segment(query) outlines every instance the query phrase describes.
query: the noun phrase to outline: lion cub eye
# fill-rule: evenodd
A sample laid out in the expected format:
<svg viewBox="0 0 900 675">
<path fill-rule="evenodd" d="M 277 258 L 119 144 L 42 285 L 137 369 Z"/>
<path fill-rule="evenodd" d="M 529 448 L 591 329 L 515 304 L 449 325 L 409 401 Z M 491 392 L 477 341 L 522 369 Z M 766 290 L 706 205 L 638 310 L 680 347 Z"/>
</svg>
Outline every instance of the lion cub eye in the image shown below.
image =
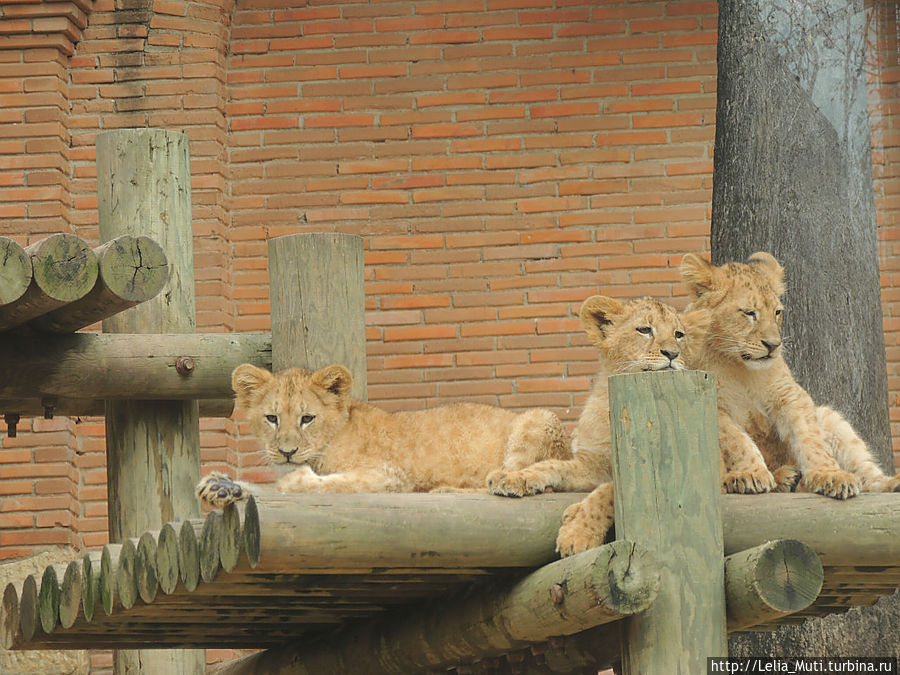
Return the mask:
<svg viewBox="0 0 900 675">
<path fill-rule="evenodd" d="M 301 424 L 301 427 L 304 427 L 310 424 L 315 418 L 315 417 L 316 416 L 307 414 L 308 415 L 303 415 L 300 420 Z"/>
<path fill-rule="evenodd" d="M 780 317 L 782 315 L 783 311 L 782 309 L 776 309 L 775 311 L 775 315 L 776 317 Z"/>
<path fill-rule="evenodd" d="M 753 320 L 757 319 L 757 315 L 756 311 L 752 310 L 741 310 L 744 314 L 744 315 Z"/>
<path fill-rule="evenodd" d="M 685 335 L 682 331 L 676 330 L 674 333 L 674 337 L 678 340 L 682 339 Z"/>
<path fill-rule="evenodd" d="M 265 419 L 270 423 L 274 425 L 277 425 L 278 421 L 278 416 L 273 414 L 267 414 L 266 416 L 265 414 Z"/>
<path fill-rule="evenodd" d="M 643 335 L 648 336 L 652 334 L 652 328 L 649 326 L 642 326 L 636 328 L 637 332 L 638 332 Z"/>
</svg>

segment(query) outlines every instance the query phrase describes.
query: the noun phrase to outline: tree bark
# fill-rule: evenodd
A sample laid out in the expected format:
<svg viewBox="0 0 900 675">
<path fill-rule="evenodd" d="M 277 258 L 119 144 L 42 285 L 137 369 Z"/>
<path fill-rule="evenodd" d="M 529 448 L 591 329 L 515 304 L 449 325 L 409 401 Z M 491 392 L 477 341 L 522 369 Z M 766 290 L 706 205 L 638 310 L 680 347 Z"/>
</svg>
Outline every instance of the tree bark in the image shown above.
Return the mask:
<svg viewBox="0 0 900 675">
<path fill-rule="evenodd" d="M 767 250 L 777 257 L 786 269 L 787 286 L 784 336 L 788 362 L 796 378 L 819 404 L 829 404 L 845 414 L 886 470 L 893 472 L 880 292 L 873 183 L 864 68 L 866 16 L 862 0 L 723 0 L 719 3 L 718 92 L 711 244 L 713 262 L 744 259 L 755 250 Z M 829 618 L 827 622 L 838 627 L 786 627 L 776 633 L 731 639 L 731 654 L 814 654 L 883 653 L 865 650 L 860 621 Z M 896 609 L 882 613 L 884 643 L 900 644 L 900 612 Z"/>
</svg>

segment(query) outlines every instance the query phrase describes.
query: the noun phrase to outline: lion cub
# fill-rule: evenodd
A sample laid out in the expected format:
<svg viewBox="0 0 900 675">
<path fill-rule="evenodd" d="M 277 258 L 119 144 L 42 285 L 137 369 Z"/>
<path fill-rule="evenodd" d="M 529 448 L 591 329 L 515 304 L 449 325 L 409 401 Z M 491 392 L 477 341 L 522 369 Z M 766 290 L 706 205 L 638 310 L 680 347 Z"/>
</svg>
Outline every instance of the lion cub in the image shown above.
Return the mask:
<svg viewBox="0 0 900 675">
<path fill-rule="evenodd" d="M 797 384 L 783 358 L 781 332 L 783 307 L 780 300 L 785 290 L 783 268 L 770 253 L 756 252 L 746 262 L 714 266 L 694 254 L 683 256 L 681 274 L 693 301 L 691 307 L 709 313 L 710 325 L 701 349 L 689 363 L 690 367 L 710 371 L 717 375 L 719 412 L 719 440 L 722 457 L 728 471 L 724 483 L 729 492 L 760 493 L 772 490 L 779 479 L 766 468 L 796 462 L 802 475 L 799 488 L 839 499 L 850 498 L 862 491 L 900 491 L 900 476 L 892 477 L 884 474 L 850 424 L 837 412 L 825 406 L 816 406 L 807 392 Z"/>
<path fill-rule="evenodd" d="M 705 313 L 697 313 L 681 316 L 671 307 L 650 298 L 643 298 L 623 303 L 611 298 L 597 295 L 584 300 L 579 313 L 582 326 L 600 352 L 600 369 L 573 436 L 571 459 L 549 459 L 516 471 L 504 468 L 488 475 L 489 490 L 495 494 L 507 496 L 532 495 L 551 488 L 560 491 L 594 491 L 582 501 L 567 508 L 557 538 L 557 550 L 563 557 L 601 545 L 614 519 L 608 388 L 608 375 L 630 372 L 685 369 L 684 352 L 695 332 L 704 330 Z"/>
<path fill-rule="evenodd" d="M 342 365 L 332 365 L 313 372 L 293 368 L 274 374 L 249 364 L 238 365 L 231 377 L 237 405 L 246 410 L 252 432 L 263 445 L 270 461 L 277 464 L 294 464 L 299 467 L 276 482 L 280 492 L 414 492 L 436 490 L 483 490 L 487 474 L 496 468 L 515 470 L 544 459 L 570 457 L 569 443 L 559 419 L 549 410 L 535 409 L 517 413 L 482 404 L 460 403 L 419 411 L 390 413 L 350 397 L 352 374 Z M 219 506 L 244 498 L 250 488 L 215 473 L 201 480 L 196 492 L 203 501 Z"/>
</svg>

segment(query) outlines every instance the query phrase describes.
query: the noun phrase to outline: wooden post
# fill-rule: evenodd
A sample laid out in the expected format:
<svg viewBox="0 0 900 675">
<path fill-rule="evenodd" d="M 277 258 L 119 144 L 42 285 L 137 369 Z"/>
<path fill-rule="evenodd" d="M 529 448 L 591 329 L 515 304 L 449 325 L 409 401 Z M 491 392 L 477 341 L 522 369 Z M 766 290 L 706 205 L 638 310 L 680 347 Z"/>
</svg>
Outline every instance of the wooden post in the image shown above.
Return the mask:
<svg viewBox="0 0 900 675">
<path fill-rule="evenodd" d="M 104 333 L 194 333 L 195 321 L 189 154 L 187 135 L 158 129 L 126 129 L 99 133 L 97 137 L 98 206 L 100 239 L 105 242 L 126 234 L 149 237 L 161 245 L 170 266 L 169 282 L 160 294 L 150 300 L 103 321 Z M 116 542 L 139 536 L 145 530 L 159 530 L 166 521 L 198 516 L 201 511 L 193 490 L 200 477 L 199 436 L 199 415 L 197 401 L 107 401 L 106 412 L 107 462 L 110 540 Z M 173 675 L 200 673 L 205 670 L 205 655 L 202 650 L 117 651 L 115 658 L 116 673 L 155 673 Z"/>
<path fill-rule="evenodd" d="M 313 370 L 336 363 L 346 365 L 353 377 L 352 397 L 366 400 L 366 353 L 364 311 L 363 240 L 360 236 L 334 233 L 306 233 L 274 238 L 269 243 L 270 292 L 272 333 L 272 362 L 274 372 L 294 366 Z"/>
<path fill-rule="evenodd" d="M 706 672 L 707 657 L 726 656 L 726 611 L 724 581 L 723 535 L 719 499 L 719 466 L 715 385 L 711 375 L 698 371 L 623 374 L 609 378 L 610 411 L 615 491 L 616 536 L 648 549 L 660 560 L 661 584 L 656 601 L 644 612 L 624 620 L 622 660 L 625 674 L 669 673 L 685 675 Z"/>
</svg>

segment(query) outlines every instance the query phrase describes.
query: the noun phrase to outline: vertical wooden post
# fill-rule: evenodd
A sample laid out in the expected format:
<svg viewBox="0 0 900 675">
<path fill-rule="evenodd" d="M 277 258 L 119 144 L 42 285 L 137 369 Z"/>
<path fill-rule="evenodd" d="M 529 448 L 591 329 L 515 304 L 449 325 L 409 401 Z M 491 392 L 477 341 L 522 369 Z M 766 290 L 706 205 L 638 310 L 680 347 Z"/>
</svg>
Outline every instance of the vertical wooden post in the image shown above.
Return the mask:
<svg viewBox="0 0 900 675">
<path fill-rule="evenodd" d="M 622 657 L 625 675 L 660 673 L 689 675 L 706 672 L 707 657 L 727 656 L 723 537 L 719 500 L 719 468 L 715 385 L 711 375 L 698 371 L 622 374 L 609 378 L 610 408 L 615 490 L 616 535 L 648 549 L 661 563 L 661 586 L 655 602 L 645 612 L 624 620 Z"/>
<path fill-rule="evenodd" d="M 98 206 L 100 239 L 104 242 L 125 234 L 149 236 L 161 245 L 170 263 L 170 276 L 167 285 L 157 297 L 102 322 L 104 333 L 194 333 L 195 318 L 189 151 L 187 135 L 156 129 L 129 129 L 98 133 L 97 141 Z M 151 529 L 160 529 L 165 522 L 201 515 L 193 489 L 200 476 L 198 403 L 194 401 L 106 401 L 106 426 L 110 541 L 119 542 Z M 115 656 L 116 673 L 152 673 L 162 675 L 185 675 L 205 672 L 204 650 L 119 650 Z"/>
<path fill-rule="evenodd" d="M 363 240 L 360 236 L 336 233 L 305 233 L 275 238 L 269 241 L 269 257 L 273 371 L 296 366 L 313 370 L 335 363 L 343 364 L 351 371 L 354 381 L 352 395 L 361 401 L 366 399 L 366 355 L 364 305 Z"/>
</svg>

